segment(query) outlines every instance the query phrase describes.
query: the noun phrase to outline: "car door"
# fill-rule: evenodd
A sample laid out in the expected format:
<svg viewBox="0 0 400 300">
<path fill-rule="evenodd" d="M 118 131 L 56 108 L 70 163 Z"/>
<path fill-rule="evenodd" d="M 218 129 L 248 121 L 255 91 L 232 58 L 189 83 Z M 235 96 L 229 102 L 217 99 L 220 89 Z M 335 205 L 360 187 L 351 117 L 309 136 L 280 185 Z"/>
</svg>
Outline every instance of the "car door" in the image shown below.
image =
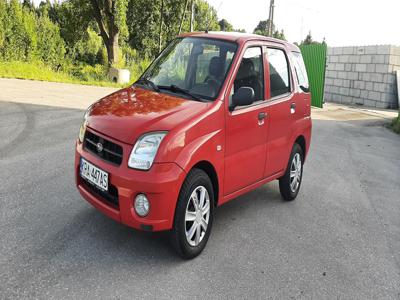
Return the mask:
<svg viewBox="0 0 400 300">
<path fill-rule="evenodd" d="M 269 128 L 267 142 L 267 146 L 268 158 L 266 162 L 264 176 L 271 177 L 281 172 L 285 169 L 288 162 L 288 158 L 292 147 L 291 140 L 294 124 L 298 115 L 297 103 L 298 101 L 296 94 L 294 92 L 294 84 L 290 62 L 288 55 L 283 45 L 276 43 L 269 43 L 266 48 L 267 70 L 267 80 L 269 83 L 268 100 L 269 122 Z"/>
<path fill-rule="evenodd" d="M 247 44 L 245 48 L 241 51 L 241 58 L 236 66 L 235 71 L 228 86 L 228 94 L 225 99 L 226 111 L 226 130 L 224 195 L 230 194 L 262 179 L 266 160 L 266 148 L 267 126 L 266 118 L 267 114 L 264 73 L 265 69 L 263 55 L 264 51 L 261 44 L 253 42 Z M 243 86 L 252 87 L 255 91 L 255 102 L 251 105 L 243 107 L 236 107 L 232 112 L 229 108 L 233 93 Z"/>
</svg>

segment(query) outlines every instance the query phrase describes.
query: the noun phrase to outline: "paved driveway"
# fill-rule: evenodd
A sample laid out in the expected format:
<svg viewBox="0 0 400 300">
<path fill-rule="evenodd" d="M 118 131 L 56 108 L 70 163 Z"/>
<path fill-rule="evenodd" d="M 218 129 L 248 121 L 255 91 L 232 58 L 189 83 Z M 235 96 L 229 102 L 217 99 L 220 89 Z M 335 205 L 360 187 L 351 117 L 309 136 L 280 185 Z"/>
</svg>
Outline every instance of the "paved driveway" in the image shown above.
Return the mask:
<svg viewBox="0 0 400 300">
<path fill-rule="evenodd" d="M 107 218 L 84 201 L 75 189 L 73 174 L 74 144 L 83 110 L 33 104 L 28 104 L 28 99 L 41 98 L 27 91 L 25 103 L 11 103 L 13 86 L 0 79 L 0 270 L 0 298 L 157 298 L 187 298 L 338 299 L 400 299 L 400 138 L 382 126 L 384 122 L 380 117 L 344 118 L 331 117 L 322 111 L 316 113 L 311 151 L 306 164 L 302 188 L 296 201 L 289 203 L 281 200 L 277 182 L 270 183 L 217 209 L 212 235 L 203 254 L 193 261 L 184 261 L 177 257 L 169 245 L 167 234 L 145 234 L 134 231 Z M 77 98 L 85 88 L 77 86 L 75 90 L 67 85 L 64 92 Z M 46 91 L 46 102 L 59 97 Z M 99 89 L 92 93 L 102 94 L 109 91 Z"/>
</svg>

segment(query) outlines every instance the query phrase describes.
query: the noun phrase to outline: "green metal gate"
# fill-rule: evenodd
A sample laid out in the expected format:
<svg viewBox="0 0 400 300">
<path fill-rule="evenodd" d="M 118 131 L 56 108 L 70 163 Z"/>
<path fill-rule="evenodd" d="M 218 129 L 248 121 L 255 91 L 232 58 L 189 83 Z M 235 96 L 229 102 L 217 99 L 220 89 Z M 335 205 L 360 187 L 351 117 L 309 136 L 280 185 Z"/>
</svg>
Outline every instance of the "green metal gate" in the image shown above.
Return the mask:
<svg viewBox="0 0 400 300">
<path fill-rule="evenodd" d="M 318 107 L 322 108 L 323 102 L 326 62 L 327 46 L 324 42 L 323 44 L 319 44 L 301 45 L 300 48 L 304 61 L 306 68 L 310 86 L 311 98 L 312 106 Z"/>
</svg>

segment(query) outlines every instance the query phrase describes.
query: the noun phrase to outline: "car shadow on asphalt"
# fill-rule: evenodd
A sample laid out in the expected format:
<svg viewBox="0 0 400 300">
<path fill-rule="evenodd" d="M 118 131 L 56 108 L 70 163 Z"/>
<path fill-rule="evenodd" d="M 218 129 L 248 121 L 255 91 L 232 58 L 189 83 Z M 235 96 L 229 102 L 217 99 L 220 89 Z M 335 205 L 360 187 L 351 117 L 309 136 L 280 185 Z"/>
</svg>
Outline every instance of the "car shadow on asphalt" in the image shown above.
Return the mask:
<svg viewBox="0 0 400 300">
<path fill-rule="evenodd" d="M 91 247 L 93 251 L 86 251 L 92 255 L 98 255 L 103 256 L 103 252 L 117 259 L 112 262 L 116 264 L 119 259 L 124 264 L 131 264 L 136 266 L 142 262 L 162 263 L 166 265 L 184 262 L 175 252 L 171 244 L 170 239 L 169 232 L 141 232 L 124 225 L 116 222 L 91 207 L 87 207 L 79 217 L 78 223 L 85 222 L 84 237 L 86 241 L 91 240 L 86 246 Z M 221 206 L 216 209 L 213 227 L 213 232 L 210 239 L 216 238 L 226 230 L 231 230 L 235 223 L 235 220 L 242 218 L 248 218 L 264 210 L 266 211 L 271 207 L 286 204 L 281 198 L 276 184 L 270 183 L 237 198 Z M 100 257 L 92 257 L 91 261 L 103 261 Z"/>
</svg>

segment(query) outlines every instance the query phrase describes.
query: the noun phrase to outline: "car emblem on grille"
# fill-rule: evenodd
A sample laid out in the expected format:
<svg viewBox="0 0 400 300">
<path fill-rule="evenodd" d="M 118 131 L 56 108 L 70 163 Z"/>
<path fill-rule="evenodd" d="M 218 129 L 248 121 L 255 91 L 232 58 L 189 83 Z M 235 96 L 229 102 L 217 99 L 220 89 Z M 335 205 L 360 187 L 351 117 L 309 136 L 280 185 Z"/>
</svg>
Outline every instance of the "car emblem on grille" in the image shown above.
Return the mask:
<svg viewBox="0 0 400 300">
<path fill-rule="evenodd" d="M 103 147 L 102 143 L 97 143 L 96 148 L 98 152 L 102 152 L 103 148 Z"/>
</svg>

